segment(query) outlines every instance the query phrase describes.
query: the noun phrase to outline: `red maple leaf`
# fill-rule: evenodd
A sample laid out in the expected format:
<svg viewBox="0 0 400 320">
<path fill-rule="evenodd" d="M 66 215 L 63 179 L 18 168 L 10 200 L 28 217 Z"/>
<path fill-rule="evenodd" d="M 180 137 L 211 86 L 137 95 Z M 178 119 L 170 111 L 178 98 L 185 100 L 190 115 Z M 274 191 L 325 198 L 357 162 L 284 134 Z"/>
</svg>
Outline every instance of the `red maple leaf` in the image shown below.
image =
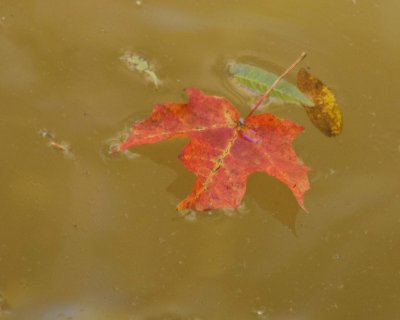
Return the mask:
<svg viewBox="0 0 400 320">
<path fill-rule="evenodd" d="M 310 188 L 307 173 L 310 169 L 301 163 L 292 148 L 292 142 L 296 135 L 304 128 L 288 120 L 280 119 L 270 113 L 265 113 L 247 117 L 241 121 L 238 111 L 227 99 L 216 96 L 209 96 L 194 88 L 186 89 L 188 96 L 188 103 L 168 103 L 155 105 L 150 117 L 133 125 L 127 139 L 117 147 L 117 151 L 134 146 L 154 143 L 171 138 L 187 136 L 189 140 L 179 157 L 185 166 L 197 176 L 193 191 L 178 205 L 177 210 L 190 209 L 201 211 L 219 208 L 235 208 L 239 206 L 245 193 L 247 177 L 254 172 L 264 172 L 278 179 L 288 186 L 300 205 L 304 209 L 304 193 Z"/>
</svg>

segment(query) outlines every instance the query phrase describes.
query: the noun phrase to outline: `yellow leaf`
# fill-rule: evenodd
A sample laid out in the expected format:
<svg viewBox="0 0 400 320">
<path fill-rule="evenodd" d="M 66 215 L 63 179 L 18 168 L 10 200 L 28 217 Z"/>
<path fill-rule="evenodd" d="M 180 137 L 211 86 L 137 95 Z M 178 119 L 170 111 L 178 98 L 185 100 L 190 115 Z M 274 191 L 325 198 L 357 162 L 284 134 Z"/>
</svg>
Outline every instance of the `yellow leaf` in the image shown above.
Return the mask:
<svg viewBox="0 0 400 320">
<path fill-rule="evenodd" d="M 343 124 L 342 115 L 340 108 L 336 101 L 335 96 L 329 88 L 317 78 L 308 73 L 304 68 L 299 70 L 297 77 L 297 87 L 314 102 L 314 106 L 304 106 L 309 117 L 313 124 L 323 133 L 328 136 L 336 136 L 341 133 Z"/>
</svg>

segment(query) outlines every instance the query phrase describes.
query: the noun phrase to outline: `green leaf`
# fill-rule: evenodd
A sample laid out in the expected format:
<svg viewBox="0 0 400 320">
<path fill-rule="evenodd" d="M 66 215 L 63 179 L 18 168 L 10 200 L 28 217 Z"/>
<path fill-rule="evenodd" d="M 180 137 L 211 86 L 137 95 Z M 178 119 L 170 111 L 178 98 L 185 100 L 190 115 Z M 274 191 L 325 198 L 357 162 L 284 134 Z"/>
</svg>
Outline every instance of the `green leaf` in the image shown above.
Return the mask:
<svg viewBox="0 0 400 320">
<path fill-rule="evenodd" d="M 254 94 L 262 94 L 271 86 L 278 76 L 272 73 L 257 67 L 245 64 L 237 64 L 233 63 L 228 66 L 228 71 L 233 78 L 235 84 L 237 83 L 241 87 L 248 90 Z M 312 106 L 315 104 L 294 85 L 285 80 L 281 80 L 277 86 L 272 91 L 270 96 L 282 101 L 285 102 L 308 106 Z"/>
</svg>

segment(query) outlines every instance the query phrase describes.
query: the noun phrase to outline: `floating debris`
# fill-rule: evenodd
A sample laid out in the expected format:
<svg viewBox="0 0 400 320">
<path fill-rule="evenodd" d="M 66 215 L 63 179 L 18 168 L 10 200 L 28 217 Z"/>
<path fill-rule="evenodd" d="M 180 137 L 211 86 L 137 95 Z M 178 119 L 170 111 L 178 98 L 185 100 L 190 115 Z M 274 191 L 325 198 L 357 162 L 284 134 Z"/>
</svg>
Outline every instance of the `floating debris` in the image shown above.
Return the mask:
<svg viewBox="0 0 400 320">
<path fill-rule="evenodd" d="M 125 157 L 131 160 L 133 160 L 141 157 L 140 154 L 134 153 L 128 150 L 123 150 L 123 152 L 122 152 Z"/>
<path fill-rule="evenodd" d="M 64 142 L 59 142 L 55 140 L 55 135 L 47 129 L 44 128 L 39 130 L 39 135 L 40 135 L 48 141 L 48 146 L 53 149 L 61 152 L 67 156 L 72 158 L 74 156 L 73 155 L 68 144 Z"/>
<path fill-rule="evenodd" d="M 193 222 L 197 221 L 197 212 L 193 210 L 181 210 L 183 211 L 178 211 L 178 215 L 183 218 L 187 221 L 189 222 Z"/>
<path fill-rule="evenodd" d="M 55 137 L 54 136 L 51 132 L 46 129 L 40 129 L 38 133 L 44 138 L 46 138 L 50 140 L 54 140 Z"/>
<path fill-rule="evenodd" d="M 266 311 L 265 307 L 261 307 L 261 308 L 254 309 L 253 312 L 255 314 L 258 319 L 267 319 Z"/>
<path fill-rule="evenodd" d="M 153 68 L 146 58 L 140 55 L 135 54 L 128 51 L 123 54 L 125 55 L 120 58 L 128 68 L 130 70 L 134 71 L 138 71 L 145 74 L 148 80 L 154 84 L 157 89 L 161 84 L 161 82 L 154 71 Z"/>
</svg>

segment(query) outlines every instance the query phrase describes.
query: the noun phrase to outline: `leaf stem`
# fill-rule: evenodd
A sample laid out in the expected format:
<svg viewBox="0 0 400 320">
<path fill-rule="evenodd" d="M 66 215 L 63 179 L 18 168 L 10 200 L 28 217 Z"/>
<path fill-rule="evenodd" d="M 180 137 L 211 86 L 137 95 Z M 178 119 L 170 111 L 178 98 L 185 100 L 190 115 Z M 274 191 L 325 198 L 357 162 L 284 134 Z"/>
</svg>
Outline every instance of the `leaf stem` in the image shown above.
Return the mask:
<svg viewBox="0 0 400 320">
<path fill-rule="evenodd" d="M 256 103 L 249 113 L 245 118 L 246 119 L 247 119 L 252 116 L 269 95 L 271 92 L 284 77 L 295 67 L 306 57 L 306 52 L 302 52 L 300 56 L 281 74 L 267 90 L 260 98 Z"/>
</svg>

